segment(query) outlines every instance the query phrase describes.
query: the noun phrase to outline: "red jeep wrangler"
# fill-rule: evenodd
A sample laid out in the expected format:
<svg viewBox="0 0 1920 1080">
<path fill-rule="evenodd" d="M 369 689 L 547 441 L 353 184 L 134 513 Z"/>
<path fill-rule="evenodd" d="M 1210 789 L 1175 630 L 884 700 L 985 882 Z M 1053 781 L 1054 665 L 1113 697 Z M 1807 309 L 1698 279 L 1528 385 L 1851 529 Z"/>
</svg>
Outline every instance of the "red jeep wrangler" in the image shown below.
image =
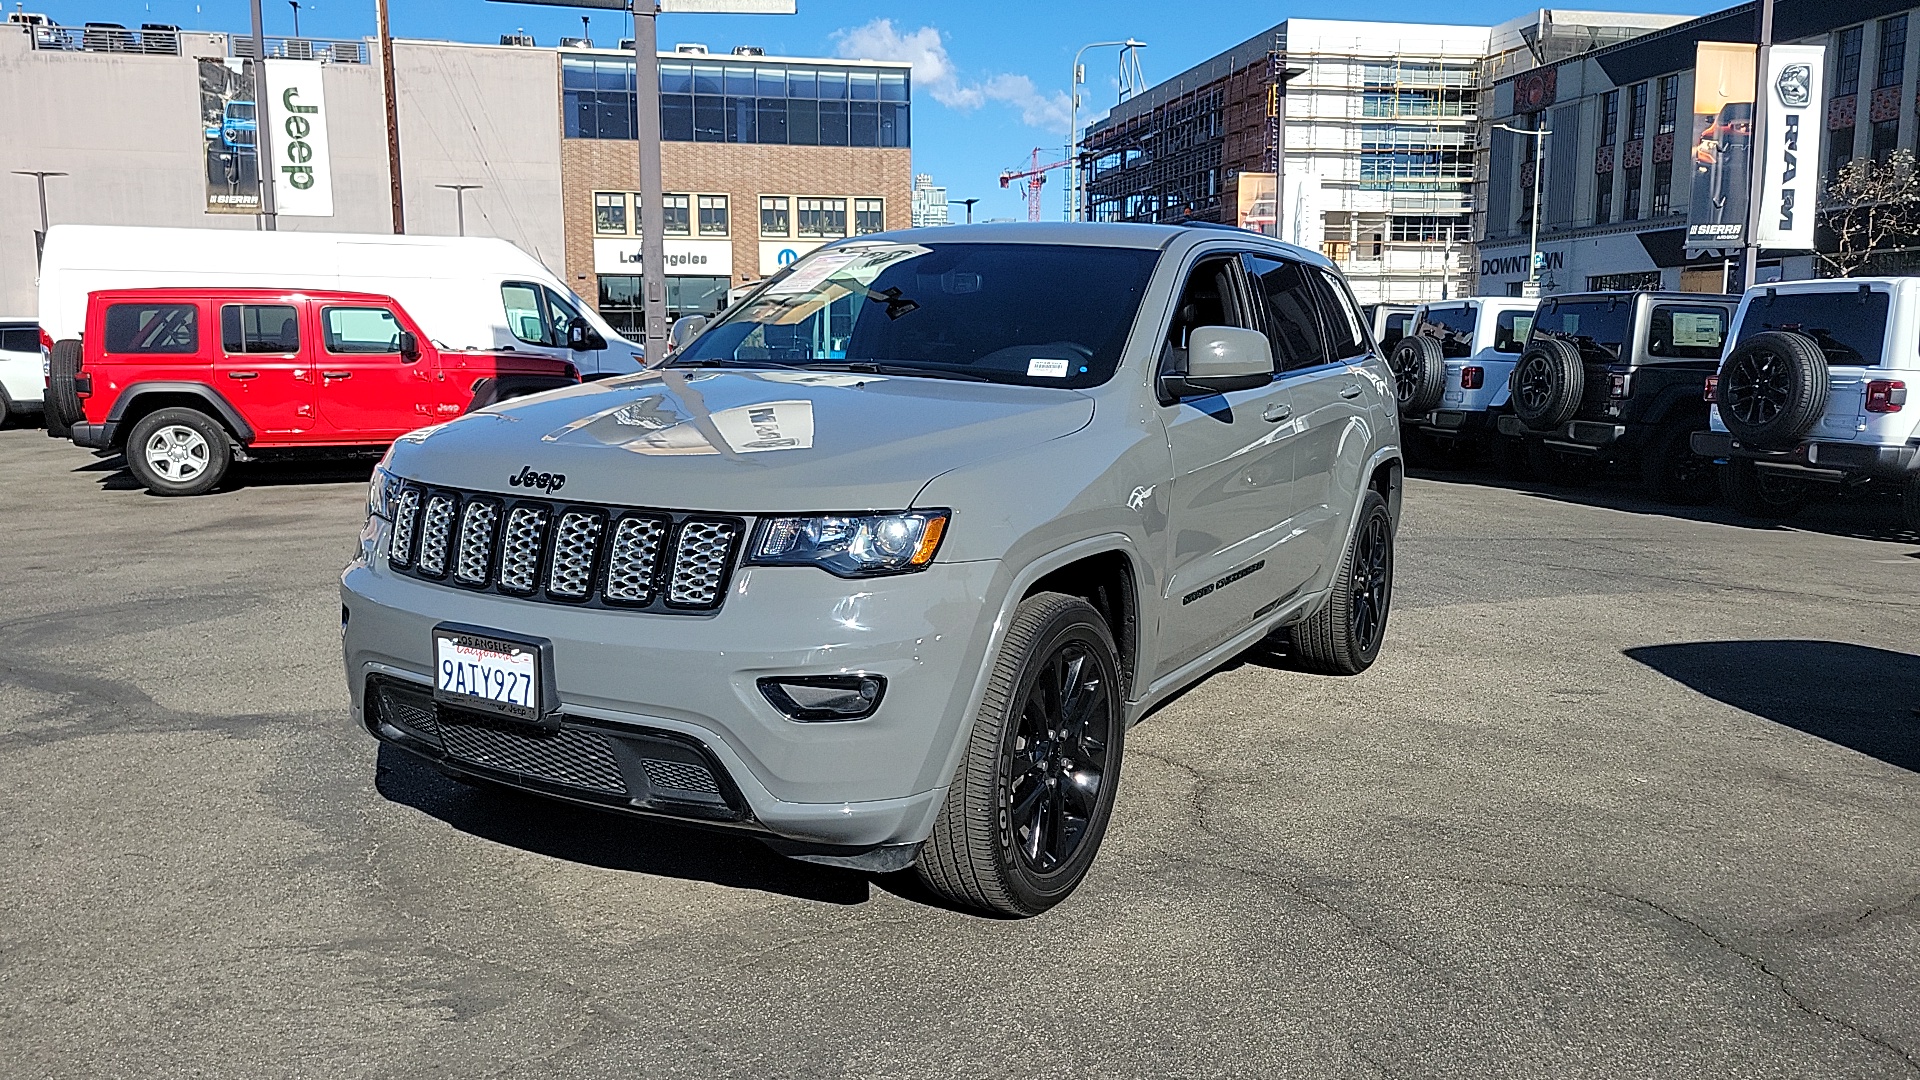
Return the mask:
<svg viewBox="0 0 1920 1080">
<path fill-rule="evenodd" d="M 565 361 L 527 354 L 438 351 L 403 308 L 388 296 L 343 292 L 194 288 L 113 290 L 90 294 L 83 338 L 56 342 L 49 365 L 47 412 L 49 433 L 96 450 L 123 450 L 131 473 L 154 495 L 195 495 L 216 488 L 232 461 L 300 455 L 336 457 L 381 450 L 401 434 L 504 399 L 579 382 L 577 370 Z"/>
</svg>

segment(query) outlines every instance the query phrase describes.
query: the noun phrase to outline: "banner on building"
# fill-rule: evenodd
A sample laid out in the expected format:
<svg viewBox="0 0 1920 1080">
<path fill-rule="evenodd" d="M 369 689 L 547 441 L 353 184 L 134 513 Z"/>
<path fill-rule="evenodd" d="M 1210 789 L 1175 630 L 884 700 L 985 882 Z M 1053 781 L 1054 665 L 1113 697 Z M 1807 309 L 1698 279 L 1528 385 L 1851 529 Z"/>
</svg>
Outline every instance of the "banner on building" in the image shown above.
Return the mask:
<svg viewBox="0 0 1920 1080">
<path fill-rule="evenodd" d="M 1769 94 L 1762 147 L 1761 209 L 1758 219 L 1758 241 L 1764 248 L 1812 251 L 1814 247 L 1815 208 L 1820 194 L 1819 180 L 1822 132 L 1825 125 L 1824 64 L 1825 46 L 1771 46 L 1765 86 Z"/>
<path fill-rule="evenodd" d="M 266 60 L 266 85 L 270 92 L 268 118 L 270 131 L 269 160 L 274 173 L 275 212 L 280 216 L 330 217 L 334 215 L 328 133 L 328 113 L 322 82 L 323 65 L 319 61 Z"/>
<path fill-rule="evenodd" d="M 1244 228 L 1267 235 L 1277 236 L 1278 175 L 1273 173 L 1241 172 L 1237 178 L 1237 224 Z"/>
<path fill-rule="evenodd" d="M 202 58 L 198 63 L 201 104 L 201 127 L 204 147 L 206 179 L 206 213 L 256 214 L 260 209 L 260 191 L 257 164 L 254 77 L 247 61 Z"/>
<path fill-rule="evenodd" d="M 1692 174 L 1686 246 L 1692 250 L 1737 248 L 1744 244 L 1752 152 L 1756 46 L 1752 44 L 1702 41 L 1697 44 L 1691 152 Z"/>
</svg>

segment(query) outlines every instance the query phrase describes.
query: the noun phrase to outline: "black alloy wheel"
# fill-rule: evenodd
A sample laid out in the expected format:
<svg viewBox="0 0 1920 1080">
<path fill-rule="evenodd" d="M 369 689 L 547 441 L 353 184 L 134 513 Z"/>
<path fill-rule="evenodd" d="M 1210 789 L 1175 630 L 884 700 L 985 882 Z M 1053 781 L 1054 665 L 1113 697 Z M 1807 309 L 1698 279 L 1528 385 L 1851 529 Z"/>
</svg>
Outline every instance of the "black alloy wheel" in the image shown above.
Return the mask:
<svg viewBox="0 0 1920 1080">
<path fill-rule="evenodd" d="M 1710 459 L 1694 454 L 1690 444 L 1691 431 L 1707 426 L 1703 417 L 1695 421 L 1670 422 L 1657 429 L 1642 451 L 1639 464 L 1643 487 L 1655 498 L 1670 505 L 1702 505 L 1713 502 L 1719 493 L 1718 466 Z"/>
<path fill-rule="evenodd" d="M 1730 359 L 1723 377 L 1728 382 L 1723 407 L 1739 420 L 1755 427 L 1771 424 L 1785 411 L 1792 393 L 1792 382 L 1786 360 L 1776 353 L 1753 351 Z"/>
<path fill-rule="evenodd" d="M 1348 612 L 1350 638 L 1363 653 L 1376 654 L 1384 631 L 1391 598 L 1392 575 L 1392 533 L 1389 518 L 1377 514 L 1363 523 L 1356 537 L 1351 576 Z"/>
<path fill-rule="evenodd" d="M 1291 662 L 1305 670 L 1321 674 L 1356 675 L 1371 667 L 1382 645 L 1392 597 L 1394 523 L 1385 498 L 1376 490 L 1368 490 L 1362 499 L 1359 518 L 1343 555 L 1329 595 L 1317 611 L 1300 622 L 1284 628 Z"/>
<path fill-rule="evenodd" d="M 1073 860 L 1097 812 L 1111 754 L 1114 717 L 1105 683 L 1108 676 L 1084 643 L 1069 641 L 1056 648 L 1026 692 L 1007 765 L 1008 828 L 1015 848 L 1025 865 L 1037 875 L 1052 874 Z"/>
<path fill-rule="evenodd" d="M 1517 413 L 1523 407 L 1527 414 L 1538 415 L 1547 411 L 1553 392 L 1553 388 L 1546 357 L 1536 353 L 1524 357 L 1516 375 L 1513 391 Z"/>
<path fill-rule="evenodd" d="M 1715 398 L 1728 431 L 1742 444 L 1765 449 L 1791 449 L 1818 421 L 1828 402 L 1831 387 L 1827 359 L 1818 342 L 1797 332 L 1771 331 L 1756 334 L 1733 349 L 1721 366 Z"/>
</svg>

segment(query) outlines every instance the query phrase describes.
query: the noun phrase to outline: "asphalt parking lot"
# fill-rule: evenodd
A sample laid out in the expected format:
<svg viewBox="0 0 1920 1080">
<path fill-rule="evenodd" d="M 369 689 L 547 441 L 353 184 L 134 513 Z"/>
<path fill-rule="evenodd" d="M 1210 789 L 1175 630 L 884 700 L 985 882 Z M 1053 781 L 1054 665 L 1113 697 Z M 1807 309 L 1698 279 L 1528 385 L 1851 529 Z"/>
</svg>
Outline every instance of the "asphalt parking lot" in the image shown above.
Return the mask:
<svg viewBox="0 0 1920 1080">
<path fill-rule="evenodd" d="M 1053 913 L 1025 922 L 992 921 L 931 906 L 906 875 L 876 878 L 783 861 L 754 843 L 463 787 L 377 745 L 351 723 L 339 664 L 336 579 L 360 526 L 366 468 L 250 470 L 237 490 L 187 501 L 150 498 L 110 464 L 33 430 L 0 432 L 6 539 L 0 557 L 0 1075 L 12 1077 L 1374 1077 L 1895 1077 L 1920 1072 L 1920 542 L 1870 502 L 1817 508 L 1794 528 L 1746 528 L 1709 509 L 1680 517 L 1608 487 L 1572 492 L 1438 473 L 1409 483 L 1392 622 L 1379 665 L 1354 680 L 1307 676 L 1258 651 L 1215 673 L 1132 732 L 1114 827 L 1086 885 Z"/>
</svg>

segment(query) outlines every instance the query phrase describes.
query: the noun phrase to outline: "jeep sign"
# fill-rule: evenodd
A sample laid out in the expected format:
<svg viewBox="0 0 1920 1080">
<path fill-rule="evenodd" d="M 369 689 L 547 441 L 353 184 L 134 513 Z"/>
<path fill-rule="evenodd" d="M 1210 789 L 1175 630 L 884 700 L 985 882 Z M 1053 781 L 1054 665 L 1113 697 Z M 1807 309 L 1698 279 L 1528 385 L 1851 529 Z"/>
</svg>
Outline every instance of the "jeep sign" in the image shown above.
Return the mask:
<svg viewBox="0 0 1920 1080">
<path fill-rule="evenodd" d="M 274 174 L 275 211 L 282 216 L 332 217 L 334 213 L 331 184 L 327 116 L 322 79 L 322 64 L 312 61 L 269 60 L 265 63 L 268 107 L 264 110 L 265 136 L 270 139 L 269 161 Z"/>
<path fill-rule="evenodd" d="M 1757 240 L 1766 248 L 1811 251 L 1814 247 L 1814 209 L 1820 193 L 1821 143 L 1826 117 L 1823 88 L 1824 46 L 1775 45 L 1769 52 L 1764 90 L 1769 96 L 1762 150 L 1763 173 Z"/>
</svg>

